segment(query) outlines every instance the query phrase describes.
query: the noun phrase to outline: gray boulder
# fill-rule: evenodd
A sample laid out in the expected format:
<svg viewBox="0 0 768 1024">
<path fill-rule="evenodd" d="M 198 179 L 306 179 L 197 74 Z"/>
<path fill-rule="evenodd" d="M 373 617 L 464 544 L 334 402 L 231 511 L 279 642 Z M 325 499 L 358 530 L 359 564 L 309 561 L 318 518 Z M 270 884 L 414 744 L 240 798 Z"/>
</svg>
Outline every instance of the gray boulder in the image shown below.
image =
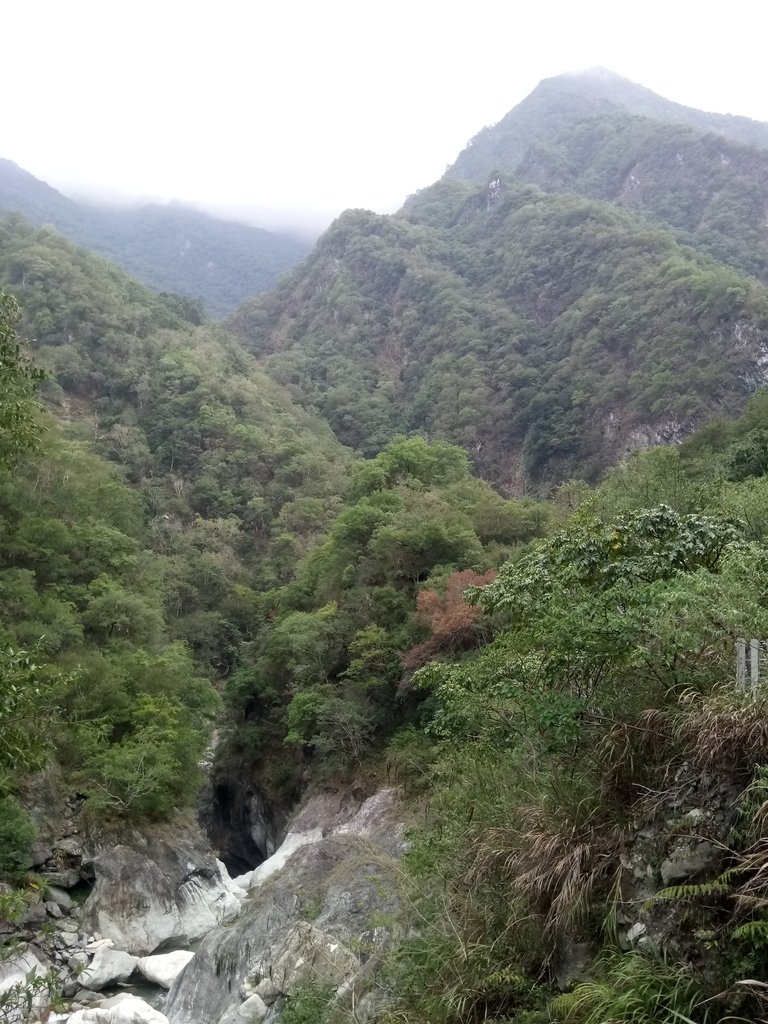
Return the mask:
<svg viewBox="0 0 768 1024">
<path fill-rule="evenodd" d="M 79 871 L 73 868 L 53 871 L 42 872 L 41 876 L 45 882 L 51 885 L 65 889 L 71 889 L 78 885 L 82 880 L 81 876 Z"/>
<path fill-rule="evenodd" d="M 697 842 L 677 847 L 661 865 L 660 870 L 662 880 L 665 886 L 677 884 L 715 866 L 721 857 L 720 850 L 707 840 Z"/>
<path fill-rule="evenodd" d="M 56 904 L 65 911 L 68 912 L 74 907 L 74 902 L 71 896 L 65 890 L 50 884 L 47 888 L 48 901 Z"/>
</svg>

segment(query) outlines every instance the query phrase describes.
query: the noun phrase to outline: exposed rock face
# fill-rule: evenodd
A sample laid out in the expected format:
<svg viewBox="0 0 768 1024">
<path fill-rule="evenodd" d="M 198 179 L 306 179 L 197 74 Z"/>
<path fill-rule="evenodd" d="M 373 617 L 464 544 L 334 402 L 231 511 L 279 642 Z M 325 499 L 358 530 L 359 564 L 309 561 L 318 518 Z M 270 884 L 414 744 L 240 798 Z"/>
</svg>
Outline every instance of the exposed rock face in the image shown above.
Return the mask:
<svg viewBox="0 0 768 1024">
<path fill-rule="evenodd" d="M 327 795 L 311 799 L 292 823 L 287 837 L 312 835 L 314 841 L 292 845 L 292 851 L 272 873 L 256 881 L 244 903 L 241 916 L 229 927 L 215 929 L 204 939 L 196 955 L 175 982 L 168 996 L 167 1013 L 172 1024 L 236 1024 L 247 1016 L 270 1023 L 278 1018 L 284 998 L 305 980 L 336 986 L 338 1000 L 352 1002 L 371 989 L 380 952 L 396 933 L 399 905 L 393 871 L 394 859 L 402 850 L 402 832 L 394 790 L 385 790 L 364 802 L 340 803 L 338 798 Z M 372 1013 L 377 1001 L 367 1000 Z"/>
<path fill-rule="evenodd" d="M 115 845 L 102 841 L 89 855 L 95 874 L 95 885 L 83 909 L 83 928 L 111 938 L 116 947 L 141 957 L 159 950 L 186 946 L 237 915 L 244 892 L 233 884 L 223 864 L 215 859 L 198 833 L 175 830 L 168 838 L 134 833 Z"/>
<path fill-rule="evenodd" d="M 285 824 L 285 817 L 273 809 L 255 785 L 233 778 L 220 779 L 212 778 L 204 788 L 199 802 L 198 813 L 200 823 L 214 848 L 220 851 L 221 857 L 231 874 L 240 875 L 271 856 L 277 848 L 279 835 Z"/>
</svg>

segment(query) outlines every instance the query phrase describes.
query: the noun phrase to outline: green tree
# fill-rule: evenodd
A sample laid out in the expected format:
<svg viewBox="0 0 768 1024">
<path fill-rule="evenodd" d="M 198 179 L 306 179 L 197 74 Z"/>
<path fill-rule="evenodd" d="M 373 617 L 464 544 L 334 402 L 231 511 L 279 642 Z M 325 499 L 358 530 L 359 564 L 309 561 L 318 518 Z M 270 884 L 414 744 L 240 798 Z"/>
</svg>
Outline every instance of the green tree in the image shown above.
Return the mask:
<svg viewBox="0 0 768 1024">
<path fill-rule="evenodd" d="M 38 386 L 44 375 L 31 364 L 22 354 L 16 331 L 20 318 L 20 312 L 17 302 L 10 294 L 0 291 L 0 466 L 9 466 L 14 464 L 22 453 L 36 447 L 40 431 L 38 414 L 39 408 L 34 396 Z"/>
</svg>

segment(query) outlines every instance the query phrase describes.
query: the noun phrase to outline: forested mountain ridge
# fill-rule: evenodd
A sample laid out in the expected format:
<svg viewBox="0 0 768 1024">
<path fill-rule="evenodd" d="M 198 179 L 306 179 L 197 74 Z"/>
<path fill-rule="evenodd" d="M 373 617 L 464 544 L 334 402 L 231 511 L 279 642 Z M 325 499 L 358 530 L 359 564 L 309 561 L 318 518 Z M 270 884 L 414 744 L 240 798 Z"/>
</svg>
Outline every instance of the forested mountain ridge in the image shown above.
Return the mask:
<svg viewBox="0 0 768 1024">
<path fill-rule="evenodd" d="M 606 72 L 547 79 L 499 124 L 480 133 L 440 182 L 411 196 L 399 213 L 388 218 L 353 210 L 343 215 L 320 241 L 310 258 L 267 296 L 247 301 L 229 322 L 232 328 L 298 400 L 322 413 L 344 443 L 372 455 L 396 433 L 415 430 L 465 446 L 479 472 L 514 494 L 576 475 L 593 480 L 632 447 L 679 440 L 714 413 L 733 414 L 764 379 L 766 348 L 766 290 L 757 280 L 768 282 L 768 151 L 701 131 L 713 127 L 762 143 L 768 140 L 768 127 L 743 119 L 692 112 Z"/>
<path fill-rule="evenodd" d="M 496 173 L 506 173 L 550 191 L 566 191 L 615 203 L 672 229 L 681 243 L 694 246 L 719 261 L 768 281 L 768 126 L 749 121 L 750 131 L 741 130 L 743 120 L 681 108 L 617 76 L 600 77 L 587 74 L 548 79 L 495 126 L 482 130 L 446 172 L 445 178 L 485 183 Z"/>
<path fill-rule="evenodd" d="M 310 258 L 267 297 L 246 302 L 229 323 L 296 399 L 320 411 L 344 443 L 370 454 L 398 432 L 417 430 L 464 446 L 483 475 L 516 493 L 529 484 L 579 475 L 594 480 L 628 448 L 679 439 L 714 412 L 733 413 L 762 380 L 768 333 L 765 287 L 680 245 L 670 234 L 610 205 L 567 194 L 550 194 L 504 177 L 484 187 L 445 180 L 415 196 L 399 216 L 383 217 L 360 211 L 346 212 L 323 237 Z"/>
<path fill-rule="evenodd" d="M 225 315 L 246 297 L 269 290 L 280 276 L 301 260 L 308 250 L 308 245 L 298 239 L 252 226 L 218 219 L 180 204 L 163 205 L 154 203 L 123 207 L 74 202 L 8 160 L 0 159 L 0 213 L 19 212 L 39 227 L 49 223 L 72 241 L 104 255 L 153 289 L 177 293 L 201 302 L 211 315 Z"/>
<path fill-rule="evenodd" d="M 345 487 L 348 458 L 324 424 L 298 408 L 223 329 L 199 320 L 199 311 L 185 300 L 151 292 L 100 257 L 76 248 L 50 229 L 35 230 L 16 216 L 0 222 L 0 288 L 13 290 L 24 311 L 20 326 L 36 360 L 49 374 L 41 392 L 55 419 L 44 416 L 38 450 L 16 459 L 14 473 L 3 473 L 0 559 L 0 645 L 3 678 L 24 677 L 33 663 L 40 677 L 39 693 L 53 713 L 47 740 L 68 777 L 104 813 L 162 817 L 194 798 L 198 759 L 219 706 L 216 688 L 239 660 L 241 648 L 262 629 L 272 606 L 268 593 L 292 578 L 297 564 L 337 513 Z"/>
</svg>

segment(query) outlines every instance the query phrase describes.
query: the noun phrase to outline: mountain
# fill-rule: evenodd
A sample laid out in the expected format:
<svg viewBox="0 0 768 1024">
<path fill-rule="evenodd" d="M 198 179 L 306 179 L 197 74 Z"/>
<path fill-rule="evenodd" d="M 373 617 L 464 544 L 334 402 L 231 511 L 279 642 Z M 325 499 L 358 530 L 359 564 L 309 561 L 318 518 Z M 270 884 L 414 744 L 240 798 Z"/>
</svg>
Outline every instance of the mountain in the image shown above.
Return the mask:
<svg viewBox="0 0 768 1024">
<path fill-rule="evenodd" d="M 743 118 L 705 113 L 675 104 L 610 72 L 600 71 L 547 79 L 496 125 L 477 134 L 444 177 L 481 183 L 497 172 L 507 173 L 549 191 L 567 191 L 621 205 L 672 229 L 681 243 L 697 247 L 717 259 L 766 281 L 768 277 L 768 126 Z"/>
<path fill-rule="evenodd" d="M 440 182 L 412 196 L 398 215 L 386 217 L 351 210 L 333 224 L 310 257 L 266 297 L 247 301 L 230 321 L 232 328 L 297 400 L 322 413 L 343 442 L 371 456 L 398 432 L 418 431 L 465 446 L 479 472 L 513 494 L 578 475 L 593 481 L 631 448 L 679 440 L 714 414 L 735 415 L 748 395 L 764 381 L 768 337 L 768 230 L 768 153 L 669 119 L 696 121 L 768 141 L 768 125 L 687 110 L 609 73 L 546 80 L 496 127 L 482 131 Z"/>
<path fill-rule="evenodd" d="M 130 207 L 99 206 L 73 201 L 8 160 L 0 159 L 0 212 L 19 212 L 38 227 L 49 223 L 69 239 L 109 258 L 155 290 L 177 293 L 201 302 L 209 313 L 220 317 L 235 308 L 245 297 L 271 289 L 279 277 L 302 259 L 309 248 L 304 242 L 252 226 L 221 220 L 179 204 L 162 205 L 154 203 Z"/>
<path fill-rule="evenodd" d="M 399 216 L 383 217 L 361 211 L 346 212 L 323 237 L 311 257 L 266 298 L 245 303 L 231 321 L 231 327 L 296 399 L 321 412 L 343 442 L 371 455 L 399 431 L 418 431 L 465 446 L 482 474 L 512 492 L 575 475 L 595 479 L 629 448 L 678 439 L 715 412 L 732 413 L 761 382 L 768 345 L 768 291 L 759 283 L 679 245 L 668 231 L 645 224 L 615 206 L 566 194 L 550 195 L 533 186 L 496 180 L 488 187 L 445 181 L 426 190 Z"/>
<path fill-rule="evenodd" d="M 581 72 L 573 72 L 543 80 L 524 100 L 511 110 L 496 125 L 483 128 L 469 143 L 446 173 L 446 177 L 479 181 L 495 169 L 517 167 L 532 141 L 545 144 L 557 139 L 562 131 L 577 121 L 614 115 L 619 112 L 718 135 L 733 142 L 761 149 L 768 149 L 768 125 L 745 117 L 704 112 L 667 100 L 648 89 L 604 68 L 596 68 Z"/>
</svg>

